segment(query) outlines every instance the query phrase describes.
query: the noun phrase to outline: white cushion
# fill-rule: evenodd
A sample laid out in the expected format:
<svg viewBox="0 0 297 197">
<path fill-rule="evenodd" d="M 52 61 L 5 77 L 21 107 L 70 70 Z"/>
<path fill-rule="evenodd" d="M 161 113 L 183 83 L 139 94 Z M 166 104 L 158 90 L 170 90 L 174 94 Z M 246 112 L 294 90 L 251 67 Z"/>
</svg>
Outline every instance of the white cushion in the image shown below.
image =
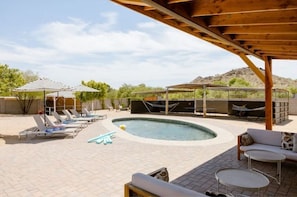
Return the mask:
<svg viewBox="0 0 297 197">
<path fill-rule="evenodd" d="M 281 141 L 282 137 L 281 132 L 277 131 L 273 131 L 257 129 L 249 129 L 251 128 L 247 129 L 247 133 L 250 134 L 254 141 L 256 143 L 270 145 L 278 146 L 281 147 Z"/>
<path fill-rule="evenodd" d="M 286 159 L 294 160 L 297 161 L 297 153 L 292 151 L 283 149 L 279 146 L 275 146 L 262 144 L 254 143 L 254 144 L 247 146 L 242 146 L 241 145 L 240 150 L 244 151 L 253 150 L 263 150 L 275 152 L 283 154 L 286 156 Z"/>
<path fill-rule="evenodd" d="M 145 174 L 140 173 L 136 173 L 132 175 L 132 185 L 133 185 L 151 193 L 152 193 L 161 197 L 206 197 L 206 195 L 197 192 L 177 185 L 160 180 Z"/>
</svg>

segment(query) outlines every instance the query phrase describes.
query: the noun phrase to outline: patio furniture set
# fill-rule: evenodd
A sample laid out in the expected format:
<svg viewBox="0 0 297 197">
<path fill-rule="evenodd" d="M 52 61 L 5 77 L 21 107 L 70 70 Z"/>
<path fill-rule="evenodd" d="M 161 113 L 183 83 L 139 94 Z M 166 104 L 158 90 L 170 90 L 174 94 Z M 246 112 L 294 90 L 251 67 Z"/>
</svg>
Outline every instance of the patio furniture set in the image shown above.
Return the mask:
<svg viewBox="0 0 297 197">
<path fill-rule="evenodd" d="M 137 173 L 133 174 L 131 182 L 125 184 L 124 189 L 125 197 L 136 196 L 233 196 L 232 194 L 220 194 L 220 185 L 224 185 L 226 189 L 226 193 L 228 193 L 228 188 L 238 188 L 240 189 L 257 191 L 259 196 L 263 194 L 265 188 L 269 185 L 270 181 L 268 177 L 274 180 L 279 184 L 281 184 L 281 163 L 286 160 L 297 162 L 297 134 L 295 133 L 272 131 L 257 129 L 253 129 L 249 128 L 245 133 L 239 135 L 237 148 L 238 154 L 237 156 L 240 161 L 242 152 L 247 159 L 248 168 L 246 169 L 227 168 L 219 169 L 214 175 L 217 181 L 217 192 L 211 193 L 207 191 L 205 194 L 194 191 L 168 182 L 160 179 L 158 175 L 167 168 L 162 168 L 149 174 Z M 276 174 L 275 176 L 252 167 L 252 160 L 261 162 L 276 163 Z M 166 169 L 167 177 L 168 173 Z"/>
</svg>

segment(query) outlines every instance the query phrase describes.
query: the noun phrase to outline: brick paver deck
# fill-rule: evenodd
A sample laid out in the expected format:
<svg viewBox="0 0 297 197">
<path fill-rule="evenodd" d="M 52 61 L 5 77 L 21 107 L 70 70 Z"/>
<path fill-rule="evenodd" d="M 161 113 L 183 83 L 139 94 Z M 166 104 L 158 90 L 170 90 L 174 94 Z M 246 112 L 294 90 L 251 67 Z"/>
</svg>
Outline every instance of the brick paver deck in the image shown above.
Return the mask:
<svg viewBox="0 0 297 197">
<path fill-rule="evenodd" d="M 0 146 L 0 196 L 104 196 L 123 196 L 123 184 L 131 180 L 131 175 L 136 172 L 148 173 L 164 166 L 168 168 L 170 178 L 173 182 L 204 193 L 207 189 L 216 190 L 216 181 L 213 173 L 218 169 L 226 166 L 245 168 L 247 164 L 246 159 L 237 162 L 235 150 L 236 136 L 250 127 L 259 128 L 264 128 L 263 122 L 253 122 L 241 120 L 226 120 L 218 118 L 184 117 L 173 117 L 213 125 L 227 130 L 232 134 L 233 138 L 222 143 L 194 145 L 175 145 L 164 143 L 151 144 L 143 141 L 130 140 L 119 133 L 116 134 L 111 145 L 87 143 L 88 139 L 110 131 L 110 119 L 114 117 L 132 116 L 127 112 L 108 112 L 108 120 L 99 120 L 81 131 L 75 139 L 48 138 L 44 139 L 39 138 L 25 139 L 18 141 L 10 141 L 6 144 Z M 283 180 L 280 186 L 272 182 L 264 193 L 268 196 L 297 195 L 296 174 L 297 164 L 283 163 Z M 7 120 L 5 124 L 17 124 L 19 117 L 15 117 L 11 122 Z M 254 195 L 245 191 L 235 191 L 240 193 Z M 269 164 L 265 165 L 269 169 L 274 167 Z M 288 129 L 285 125 L 278 128 Z"/>
</svg>

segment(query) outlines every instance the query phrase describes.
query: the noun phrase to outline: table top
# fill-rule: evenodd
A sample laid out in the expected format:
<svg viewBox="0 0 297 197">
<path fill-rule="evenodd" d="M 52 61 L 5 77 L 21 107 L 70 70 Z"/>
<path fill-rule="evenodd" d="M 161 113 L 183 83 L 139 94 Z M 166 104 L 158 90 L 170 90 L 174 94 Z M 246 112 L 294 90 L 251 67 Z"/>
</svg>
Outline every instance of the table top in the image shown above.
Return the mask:
<svg viewBox="0 0 297 197">
<path fill-rule="evenodd" d="M 268 186 L 269 182 L 268 178 L 265 176 L 257 172 L 251 170 L 245 169 L 225 168 L 226 169 L 221 169 L 216 172 L 215 175 L 218 182 L 226 186 L 236 187 L 244 189 L 260 189 L 265 187 Z"/>
<path fill-rule="evenodd" d="M 280 153 L 270 151 L 262 150 L 249 150 L 244 152 L 244 155 L 249 158 L 249 157 L 254 160 L 265 162 L 273 162 L 284 161 L 286 158 L 286 156 Z"/>
</svg>

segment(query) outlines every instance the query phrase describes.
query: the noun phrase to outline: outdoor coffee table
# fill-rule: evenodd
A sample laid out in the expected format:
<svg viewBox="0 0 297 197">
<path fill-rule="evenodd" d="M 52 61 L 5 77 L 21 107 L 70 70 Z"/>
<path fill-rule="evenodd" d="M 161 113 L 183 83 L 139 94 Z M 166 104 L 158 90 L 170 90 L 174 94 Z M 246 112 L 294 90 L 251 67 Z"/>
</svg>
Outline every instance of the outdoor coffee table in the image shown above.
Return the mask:
<svg viewBox="0 0 297 197">
<path fill-rule="evenodd" d="M 216 172 L 215 175 L 218 184 L 217 188 L 219 192 L 219 188 L 220 184 L 224 185 L 228 187 L 234 187 L 242 189 L 257 190 L 259 195 L 260 193 L 260 189 L 264 188 L 268 186 L 269 182 L 268 178 L 262 174 L 248 169 L 246 169 L 224 168 L 226 169 L 221 169 Z"/>
<path fill-rule="evenodd" d="M 261 150 L 248 150 L 250 151 L 246 151 L 244 154 L 248 159 L 248 169 L 251 169 L 261 173 L 274 179 L 279 185 L 281 182 L 281 164 L 286 158 L 286 156 L 282 154 L 274 152 Z M 258 169 L 254 168 L 252 168 L 252 164 L 251 161 L 254 160 L 264 162 L 277 163 L 277 168 L 276 177 L 270 175 Z"/>
</svg>

